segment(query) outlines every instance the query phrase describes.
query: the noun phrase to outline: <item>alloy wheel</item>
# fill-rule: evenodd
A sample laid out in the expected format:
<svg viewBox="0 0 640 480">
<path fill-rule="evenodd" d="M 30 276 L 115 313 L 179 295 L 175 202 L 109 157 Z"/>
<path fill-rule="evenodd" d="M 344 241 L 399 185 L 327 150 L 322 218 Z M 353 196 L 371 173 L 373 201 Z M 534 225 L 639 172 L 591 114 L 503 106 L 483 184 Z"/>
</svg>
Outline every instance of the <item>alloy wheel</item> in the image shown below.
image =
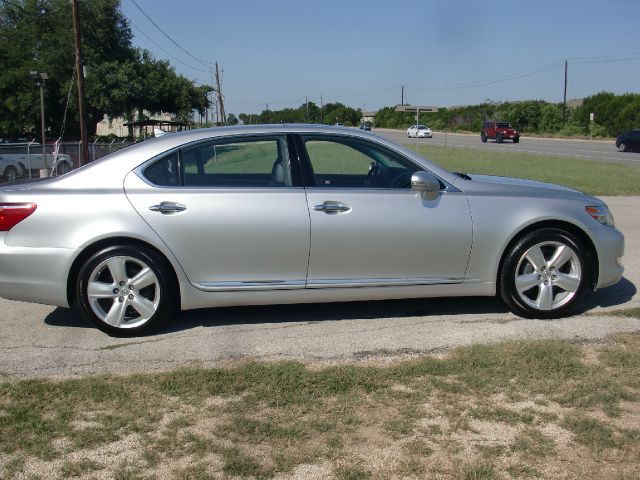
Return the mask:
<svg viewBox="0 0 640 480">
<path fill-rule="evenodd" d="M 582 277 L 581 263 L 577 253 L 569 246 L 563 243 L 555 241 L 546 241 L 535 244 L 522 255 L 515 270 L 515 287 L 520 300 L 533 309 L 545 311 L 558 309 L 572 300 L 579 290 Z"/>
<path fill-rule="evenodd" d="M 160 302 L 160 282 L 153 270 L 144 262 L 139 259 L 128 256 L 112 256 L 99 263 L 91 272 L 87 286 L 87 298 L 92 311 L 101 321 L 115 328 L 136 328 L 146 323 L 157 312 Z"/>
</svg>

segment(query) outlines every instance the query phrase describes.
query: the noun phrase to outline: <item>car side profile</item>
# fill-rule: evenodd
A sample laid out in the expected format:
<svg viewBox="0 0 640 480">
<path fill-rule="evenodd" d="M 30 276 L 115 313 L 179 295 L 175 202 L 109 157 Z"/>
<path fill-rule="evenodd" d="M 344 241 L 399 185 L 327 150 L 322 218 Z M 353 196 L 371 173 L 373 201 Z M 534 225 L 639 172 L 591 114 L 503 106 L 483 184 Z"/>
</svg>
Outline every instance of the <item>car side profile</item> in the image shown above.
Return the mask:
<svg viewBox="0 0 640 480">
<path fill-rule="evenodd" d="M 585 291 L 610 285 L 621 279 L 624 241 L 603 201 L 569 188 L 533 181 L 449 172 L 410 150 L 363 130 L 311 125 L 256 125 L 195 130 L 154 138 L 109 155 L 65 175 L 36 182 L 20 182 L 0 187 L 0 297 L 67 307 L 74 306 L 100 329 L 112 335 L 140 335 L 158 327 L 178 309 L 231 306 L 457 296 L 500 296 L 513 312 L 524 317 L 551 318 L 571 314 Z"/>
<path fill-rule="evenodd" d="M 498 143 L 502 143 L 506 139 L 510 140 L 514 143 L 519 143 L 520 135 L 508 122 L 484 121 L 481 133 L 481 140 L 484 144 L 490 139 L 494 140 Z"/>
<path fill-rule="evenodd" d="M 623 133 L 617 136 L 615 143 L 616 147 L 620 152 L 633 151 L 640 151 L 640 129 L 635 129 Z"/>
<path fill-rule="evenodd" d="M 433 134 L 431 129 L 427 126 L 423 125 L 411 125 L 407 130 L 407 138 L 432 138 Z"/>
</svg>

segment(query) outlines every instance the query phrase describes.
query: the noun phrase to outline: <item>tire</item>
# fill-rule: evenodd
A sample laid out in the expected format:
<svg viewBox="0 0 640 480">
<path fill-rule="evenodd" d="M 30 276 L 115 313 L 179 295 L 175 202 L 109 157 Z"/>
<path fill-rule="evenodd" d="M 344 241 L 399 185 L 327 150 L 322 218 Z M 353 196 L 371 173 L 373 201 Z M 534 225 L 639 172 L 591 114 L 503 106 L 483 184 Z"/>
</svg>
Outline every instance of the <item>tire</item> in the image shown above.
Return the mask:
<svg viewBox="0 0 640 480">
<path fill-rule="evenodd" d="M 519 143 L 519 137 L 516 137 L 513 139 L 513 143 Z"/>
<path fill-rule="evenodd" d="M 548 228 L 529 233 L 512 245 L 505 258 L 498 278 L 500 296 L 514 314 L 527 318 L 558 318 L 570 314 L 583 295 L 591 275 L 584 248 L 578 239 L 568 232 L 558 229 Z"/>
<path fill-rule="evenodd" d="M 487 138 L 486 134 L 482 133 L 481 134 L 481 140 L 483 143 L 487 143 Z"/>
<path fill-rule="evenodd" d="M 497 134 L 496 137 L 496 143 L 503 143 L 503 136 L 501 134 Z"/>
<path fill-rule="evenodd" d="M 59 175 L 63 175 L 67 173 L 71 170 L 69 163 L 65 162 L 61 162 L 60 164 L 56 166 L 56 174 Z"/>
<path fill-rule="evenodd" d="M 621 142 L 618 147 L 618 151 L 623 152 L 627 151 L 628 147 L 627 146 L 624 142 Z"/>
<path fill-rule="evenodd" d="M 76 295 L 78 306 L 83 316 L 92 322 L 97 328 L 110 335 L 122 337 L 144 334 L 159 326 L 175 310 L 177 291 L 177 287 L 165 260 L 157 253 L 147 248 L 122 245 L 106 248 L 94 254 L 84 262 L 79 272 L 76 284 Z"/>
<path fill-rule="evenodd" d="M 12 166 L 7 166 L 5 169 L 3 174 L 4 180 L 9 182 L 14 181 L 18 178 L 18 173 L 16 168 Z"/>
</svg>

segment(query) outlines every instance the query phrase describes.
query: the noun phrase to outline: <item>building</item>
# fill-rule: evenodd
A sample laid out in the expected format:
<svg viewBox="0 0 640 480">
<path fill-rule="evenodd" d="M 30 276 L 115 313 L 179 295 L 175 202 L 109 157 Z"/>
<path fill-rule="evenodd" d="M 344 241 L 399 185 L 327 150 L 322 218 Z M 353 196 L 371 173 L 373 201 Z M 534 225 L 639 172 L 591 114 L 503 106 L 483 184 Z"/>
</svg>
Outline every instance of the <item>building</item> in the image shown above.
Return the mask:
<svg viewBox="0 0 640 480">
<path fill-rule="evenodd" d="M 138 119 L 132 123 L 133 129 L 133 137 L 152 136 L 155 129 L 159 129 L 165 132 L 174 132 L 182 130 L 188 125 L 183 122 L 176 122 L 174 114 L 161 112 L 158 114 L 153 114 L 145 110 L 143 113 L 143 119 Z M 121 117 L 110 118 L 106 113 L 102 120 L 97 124 L 96 133 L 97 136 L 108 136 L 113 135 L 117 137 L 124 138 L 130 136 L 129 123 L 125 118 Z"/>
</svg>

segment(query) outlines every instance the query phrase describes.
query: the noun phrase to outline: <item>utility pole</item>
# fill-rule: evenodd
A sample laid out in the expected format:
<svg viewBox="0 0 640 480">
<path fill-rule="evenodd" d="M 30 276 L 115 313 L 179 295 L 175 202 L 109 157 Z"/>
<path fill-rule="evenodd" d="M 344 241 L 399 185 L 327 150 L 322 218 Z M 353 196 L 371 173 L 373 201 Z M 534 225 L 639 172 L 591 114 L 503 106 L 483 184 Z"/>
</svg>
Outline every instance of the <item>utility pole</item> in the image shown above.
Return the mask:
<svg viewBox="0 0 640 480">
<path fill-rule="evenodd" d="M 402 85 L 401 90 L 401 105 L 404 105 L 404 85 Z"/>
<path fill-rule="evenodd" d="M 564 89 L 563 110 L 563 122 L 566 123 L 567 119 L 566 111 L 567 89 L 568 65 L 568 62 L 569 61 L 565 60 L 565 66 L 564 85 Z"/>
<path fill-rule="evenodd" d="M 78 0 L 71 0 L 72 10 L 75 47 L 75 60 L 77 80 L 78 98 L 78 106 L 80 125 L 81 147 L 81 158 L 78 160 L 80 165 L 88 162 L 89 155 L 88 152 L 88 140 L 86 124 L 85 107 L 85 91 L 84 72 L 82 63 L 81 40 L 80 22 L 78 4 Z"/>
<path fill-rule="evenodd" d="M 320 96 L 321 104 L 321 124 L 323 124 L 324 123 L 323 118 L 323 96 L 322 91 Z"/>
<path fill-rule="evenodd" d="M 306 96 L 305 95 L 306 112 L 307 120 L 308 125 L 309 123 L 309 112 L 308 97 Z"/>
<path fill-rule="evenodd" d="M 224 107 L 223 98 L 221 87 L 221 83 L 219 73 L 219 69 L 217 60 L 215 64 L 216 70 L 216 81 L 218 98 L 218 102 L 220 113 L 220 117 L 222 125 L 226 125 L 226 116 Z"/>
</svg>

